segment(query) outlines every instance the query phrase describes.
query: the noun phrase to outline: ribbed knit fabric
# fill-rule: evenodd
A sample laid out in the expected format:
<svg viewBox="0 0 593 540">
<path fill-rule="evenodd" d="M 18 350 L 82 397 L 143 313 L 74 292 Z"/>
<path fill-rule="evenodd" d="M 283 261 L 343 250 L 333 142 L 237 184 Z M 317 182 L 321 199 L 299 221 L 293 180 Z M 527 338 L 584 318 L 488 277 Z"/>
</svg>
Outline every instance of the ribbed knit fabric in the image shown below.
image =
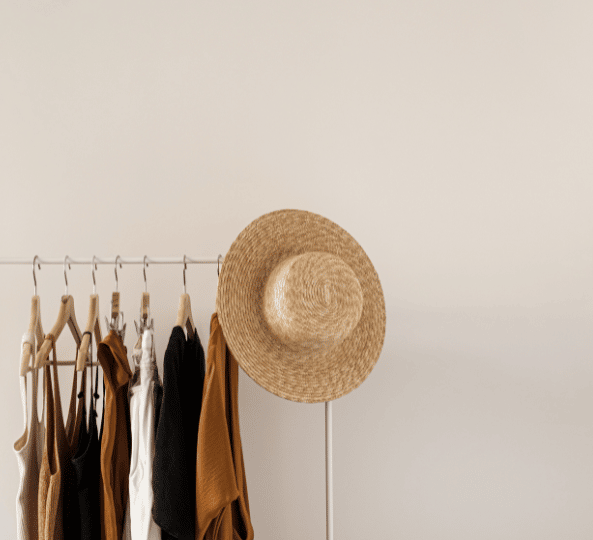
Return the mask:
<svg viewBox="0 0 593 540">
<path fill-rule="evenodd" d="M 24 433 L 14 444 L 14 450 L 17 460 L 19 470 L 20 480 L 16 501 L 17 533 L 17 540 L 38 540 L 38 490 L 40 466 L 41 462 L 45 430 L 43 416 L 38 419 L 38 369 L 32 369 L 32 408 L 30 422 L 28 412 L 27 377 L 19 377 L 20 387 L 24 418 Z M 35 343 L 35 336 L 27 332 L 23 335 L 21 345 L 21 356 L 25 343 L 31 343 L 34 361 Z M 43 407 L 45 410 L 45 403 L 43 399 Z"/>
<path fill-rule="evenodd" d="M 38 506 L 38 539 L 43 540 L 64 540 L 63 521 L 63 474 L 65 458 L 69 455 L 70 450 L 66 435 L 63 418 L 56 360 L 55 338 L 49 333 L 45 337 L 52 340 L 53 354 L 53 360 L 52 364 L 54 380 L 52 385 L 51 369 L 49 365 L 44 366 L 44 381 L 46 396 L 46 433 L 39 477 Z"/>
</svg>

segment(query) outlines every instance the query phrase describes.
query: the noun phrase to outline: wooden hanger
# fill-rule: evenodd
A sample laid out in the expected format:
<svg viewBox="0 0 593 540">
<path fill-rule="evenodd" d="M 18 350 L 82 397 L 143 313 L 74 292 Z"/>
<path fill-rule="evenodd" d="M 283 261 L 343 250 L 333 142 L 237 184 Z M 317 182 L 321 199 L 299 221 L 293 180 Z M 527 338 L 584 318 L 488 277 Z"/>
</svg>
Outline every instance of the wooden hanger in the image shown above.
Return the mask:
<svg viewBox="0 0 593 540">
<path fill-rule="evenodd" d="M 126 325 L 123 321 L 123 312 L 121 312 L 119 308 L 120 302 L 120 294 L 118 291 L 118 282 L 117 267 L 119 255 L 117 255 L 115 261 L 115 270 L 114 268 L 116 284 L 115 287 L 116 290 L 112 293 L 111 308 L 111 321 L 106 316 L 105 319 L 108 330 L 114 330 L 124 339 Z M 121 261 L 119 264 L 120 268 L 122 267 Z"/>
<path fill-rule="evenodd" d="M 144 256 L 144 265 L 143 269 L 145 285 L 145 292 L 142 293 L 141 316 L 141 324 L 145 327 L 147 323 L 150 311 L 150 297 L 147 291 L 146 268 L 148 264 L 146 260 L 148 256 Z"/>
<path fill-rule="evenodd" d="M 35 291 L 31 301 L 31 311 L 28 332 L 31 335 L 35 335 L 37 346 L 39 348 L 44 340 L 44 334 L 42 328 L 40 314 L 40 301 L 37 292 L 35 269 L 35 262 L 38 256 L 35 256 L 33 263 L 33 272 Z M 34 365 L 35 363 L 35 355 L 36 351 L 31 343 L 28 342 L 24 343 L 20 369 L 20 375 L 25 376 L 28 372 L 33 370 L 36 366 L 30 367 L 29 362 L 32 356 Z M 37 263 L 39 270 L 40 268 L 39 262 Z"/>
<path fill-rule="evenodd" d="M 184 254 L 184 267 L 183 271 L 184 293 L 181 295 L 179 305 L 176 323 L 177 326 L 185 327 L 189 337 L 193 339 L 195 334 L 195 327 L 192 315 L 190 298 L 186 291 L 186 285 L 185 272 L 188 264 L 185 261 L 186 256 Z"/>
<path fill-rule="evenodd" d="M 118 291 L 118 284 L 117 267 L 118 261 L 117 261 L 120 256 L 118 255 L 115 260 L 115 270 L 114 268 L 116 283 L 116 287 L 115 285 L 116 290 L 112 293 L 111 312 L 112 323 L 118 318 L 120 312 L 119 308 L 120 294 Z M 120 263 L 120 268 L 122 268 L 122 264 Z"/>
<path fill-rule="evenodd" d="M 140 337 L 140 335 L 144 329 L 152 326 L 153 321 L 149 320 L 150 312 L 150 296 L 147 291 L 146 268 L 148 264 L 146 260 L 148 256 L 144 256 L 144 268 L 143 268 L 145 287 L 145 292 L 142 293 L 142 299 L 140 311 L 140 325 L 137 324 L 136 319 L 134 321 L 136 328 L 137 333 Z"/>
<path fill-rule="evenodd" d="M 78 355 L 76 363 L 76 371 L 83 371 L 87 365 L 87 360 L 91 343 L 91 337 L 90 332 L 94 333 L 97 345 L 102 341 L 99 313 L 99 296 L 95 293 L 96 287 L 95 275 L 96 265 L 93 255 L 92 269 L 93 283 L 93 293 L 90 297 L 89 311 L 85 331 L 82 337 L 81 343 L 78 351 Z"/>
<path fill-rule="evenodd" d="M 36 295 L 32 297 L 31 306 L 31 312 L 28 330 L 28 334 L 35 335 L 38 346 L 44 341 L 44 336 L 41 324 L 40 315 L 39 296 Z M 36 366 L 29 366 L 29 362 L 32 356 L 33 358 L 33 364 L 35 364 L 35 354 L 36 352 L 33 345 L 26 341 L 23 346 L 23 351 L 22 355 L 20 372 L 21 376 L 25 376 L 29 372 L 36 368 Z"/>
<path fill-rule="evenodd" d="M 77 347 L 80 347 L 82 334 L 76 320 L 73 297 L 67 294 L 68 285 L 65 266 L 67 261 L 64 262 L 64 274 L 66 282 L 66 294 L 62 296 L 58 318 L 50 333 L 54 336 L 56 342 L 66 324 L 67 324 L 75 340 Z M 36 355 L 35 362 L 35 367 L 38 368 L 48 363 L 48 358 L 52 348 L 52 340 L 45 337 L 42 345 Z M 76 361 L 57 361 L 57 365 L 74 365 Z"/>
</svg>

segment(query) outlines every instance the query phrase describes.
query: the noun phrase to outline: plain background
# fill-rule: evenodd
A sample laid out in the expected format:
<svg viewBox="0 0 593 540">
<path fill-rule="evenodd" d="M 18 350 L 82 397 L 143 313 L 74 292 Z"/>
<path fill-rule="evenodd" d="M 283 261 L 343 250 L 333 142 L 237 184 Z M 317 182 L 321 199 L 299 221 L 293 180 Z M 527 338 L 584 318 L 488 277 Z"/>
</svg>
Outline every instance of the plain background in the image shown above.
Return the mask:
<svg viewBox="0 0 593 540">
<path fill-rule="evenodd" d="M 30 258 L 151 257 L 215 257 L 226 252 L 241 230 L 262 214 L 282 208 L 304 209 L 323 215 L 348 231 L 364 248 L 380 276 L 386 300 L 387 330 L 383 351 L 375 369 L 361 386 L 334 402 L 334 539 L 477 540 L 590 540 L 593 536 L 593 373 L 592 356 L 593 284 L 593 4 L 589 1 L 311 1 L 147 2 L 16 0 L 0 2 L 0 256 Z M 297 404 L 272 395 L 239 371 L 240 423 L 252 520 L 257 540 L 325 539 L 324 404 Z M 31 266 L 1 266 L 0 489 L 1 538 L 14 540 L 18 470 L 12 446 L 23 430 L 18 374 L 21 336 L 28 324 L 33 284 Z M 147 272 L 160 368 L 183 288 L 181 265 L 151 265 Z M 200 337 L 206 347 L 216 291 L 216 266 L 189 265 L 186 280 Z M 119 272 L 128 350 L 133 346 L 143 284 L 142 266 L 126 265 Z M 36 272 L 45 332 L 54 324 L 65 285 L 62 266 L 45 266 Z M 68 279 L 80 326 L 85 324 L 92 284 L 90 266 L 72 265 Z M 96 274 L 102 321 L 109 310 L 114 281 L 113 266 L 100 265 Z M 62 360 L 74 356 L 74 342 L 66 333 L 57 343 Z M 64 408 L 72 388 L 69 368 L 60 368 Z"/>
</svg>

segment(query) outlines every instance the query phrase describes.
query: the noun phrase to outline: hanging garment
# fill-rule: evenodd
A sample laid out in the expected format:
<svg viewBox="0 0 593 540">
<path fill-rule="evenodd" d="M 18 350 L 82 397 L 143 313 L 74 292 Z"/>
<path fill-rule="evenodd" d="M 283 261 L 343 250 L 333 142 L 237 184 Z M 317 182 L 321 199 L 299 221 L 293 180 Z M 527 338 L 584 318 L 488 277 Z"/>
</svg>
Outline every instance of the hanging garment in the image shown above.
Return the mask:
<svg viewBox="0 0 593 540">
<path fill-rule="evenodd" d="M 53 359 L 52 363 L 54 378 L 52 390 L 52 380 L 50 367 L 47 363 L 44 367 L 44 380 L 46 400 L 45 408 L 46 412 L 46 427 L 42 461 L 39 475 L 38 508 L 38 539 L 43 540 L 64 540 L 63 513 L 63 478 L 70 451 L 64 425 L 59 387 L 55 340 L 53 334 L 47 334 L 45 339 L 51 339 L 52 345 Z"/>
<path fill-rule="evenodd" d="M 127 357 L 127 350 L 121 337 L 114 329 L 98 345 L 97 356 L 103 370 L 105 383 L 104 421 L 102 429 L 101 452 L 100 500 L 101 522 L 101 540 L 122 540 L 125 514 L 129 490 L 128 485 L 131 444 L 131 435 L 129 406 L 127 394 L 128 384 L 132 376 Z"/>
<path fill-rule="evenodd" d="M 204 350 L 196 332 L 187 340 L 182 326 L 175 326 L 172 330 L 164 358 L 163 375 L 163 399 L 155 444 L 155 455 L 153 465 L 153 490 L 154 494 L 153 517 L 162 530 L 162 540 L 195 540 L 195 524 L 196 452 L 205 370 Z"/>
<path fill-rule="evenodd" d="M 14 444 L 14 451 L 17 459 L 20 477 L 20 481 L 16 501 L 17 529 L 17 540 L 38 540 L 38 491 L 40 467 L 41 463 L 45 430 L 43 417 L 44 411 L 38 419 L 38 369 L 32 368 L 32 405 L 31 418 L 29 424 L 27 386 L 27 376 L 19 376 L 21 396 L 24 416 L 24 433 Z M 33 352 L 35 351 L 35 339 L 33 334 L 27 332 L 23 335 L 21 345 L 21 356 L 25 343 L 29 343 Z M 45 410 L 45 396 L 42 397 L 43 411 Z"/>
<path fill-rule="evenodd" d="M 93 384 L 91 376 L 91 395 L 88 419 L 88 431 L 86 427 L 86 418 L 81 422 L 79 441 L 77 451 L 72 460 L 75 473 L 80 516 L 80 540 L 100 540 L 101 536 L 100 489 L 100 477 L 101 473 L 100 462 L 100 441 L 97 435 L 97 422 L 96 403 L 99 397 L 98 391 L 98 365 L 95 374 L 95 387 L 93 393 Z M 83 403 L 84 416 L 86 417 L 86 392 L 82 390 L 79 396 Z M 83 387 L 86 391 L 86 381 L 83 374 Z M 103 389 L 103 397 L 105 393 Z"/>
<path fill-rule="evenodd" d="M 129 494 L 126 521 L 126 534 L 133 540 L 161 540 L 161 530 L 152 518 L 153 494 L 152 482 L 155 432 L 159 421 L 160 406 L 162 399 L 162 386 L 159 378 L 154 345 L 153 328 L 145 328 L 134 348 L 132 355 L 135 371 L 129 386 L 129 396 L 132 442 L 129 479 Z"/>
<path fill-rule="evenodd" d="M 253 540 L 254 533 L 250 518 L 246 481 L 240 436 L 238 409 L 238 364 L 229 351 L 216 312 L 211 317 L 210 333 L 204 389 L 197 447 L 196 510 L 196 540 Z"/>
<path fill-rule="evenodd" d="M 65 431 L 68 444 L 67 451 L 63 455 L 64 460 L 62 472 L 63 500 L 63 520 L 64 540 L 80 540 L 80 512 L 76 476 L 72 459 L 76 451 L 81 436 L 86 437 L 86 409 L 84 400 L 80 399 L 80 395 L 77 391 L 77 385 L 78 373 L 75 365 L 70 404 Z M 81 376 L 81 389 L 86 385 L 86 369 Z"/>
</svg>

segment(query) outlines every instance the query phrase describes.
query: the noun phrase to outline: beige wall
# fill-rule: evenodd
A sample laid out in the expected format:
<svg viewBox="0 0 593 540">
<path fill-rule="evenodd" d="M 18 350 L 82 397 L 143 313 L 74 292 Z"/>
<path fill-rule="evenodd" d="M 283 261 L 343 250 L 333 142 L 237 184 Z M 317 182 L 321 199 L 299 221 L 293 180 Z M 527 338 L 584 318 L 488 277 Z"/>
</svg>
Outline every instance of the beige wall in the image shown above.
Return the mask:
<svg viewBox="0 0 593 540">
<path fill-rule="evenodd" d="M 335 539 L 476 540 L 590 540 L 593 536 L 593 379 L 591 324 L 593 320 L 593 179 L 593 4 L 587 2 L 468 1 L 142 2 L 26 0 L 0 2 L 0 257 L 24 257 L 205 256 L 224 254 L 240 231 L 259 215 L 281 208 L 307 209 L 331 219 L 351 233 L 370 256 L 382 281 L 387 305 L 387 333 L 381 359 L 363 386 L 334 402 Z M 324 404 L 296 404 L 269 394 L 240 371 L 240 421 L 252 518 L 257 540 L 325 539 Z M 2 375 L 0 385 L 1 538 L 14 539 L 18 472 L 12 444 L 23 431 L 18 379 L 20 340 L 28 322 L 32 284 L 31 266 L 0 266 Z M 147 269 L 160 367 L 182 289 L 182 267 L 153 265 Z M 216 286 L 216 267 L 189 266 L 186 277 L 200 337 L 206 345 Z M 133 345 L 143 283 L 141 266 L 129 266 L 119 270 L 128 349 Z M 37 274 L 44 329 L 52 327 L 64 289 L 62 266 L 44 266 Z M 90 267 L 73 265 L 68 277 L 80 322 L 85 320 L 92 287 Z M 113 267 L 99 266 L 97 276 L 102 315 L 107 314 L 114 281 Z M 57 342 L 61 358 L 73 355 L 73 341 L 65 337 Z M 61 376 L 64 407 L 71 389 L 65 367 Z"/>
</svg>

